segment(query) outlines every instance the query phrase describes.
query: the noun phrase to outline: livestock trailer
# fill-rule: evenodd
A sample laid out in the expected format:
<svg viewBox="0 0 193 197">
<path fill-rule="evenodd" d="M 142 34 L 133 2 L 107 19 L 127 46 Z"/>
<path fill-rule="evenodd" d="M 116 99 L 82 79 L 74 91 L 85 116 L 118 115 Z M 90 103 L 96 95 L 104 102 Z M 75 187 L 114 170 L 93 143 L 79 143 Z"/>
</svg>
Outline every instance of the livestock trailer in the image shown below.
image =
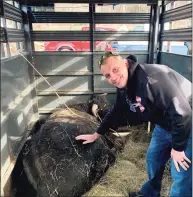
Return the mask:
<svg viewBox="0 0 193 197">
<path fill-rule="evenodd" d="M 116 89 L 108 84 L 101 74 L 97 63 L 100 56 L 106 51 L 115 51 L 124 57 L 130 54 L 136 55 L 139 63 L 153 63 L 164 64 L 174 69 L 188 79 L 192 80 L 192 1 L 146 0 L 48 0 L 0 0 L 1 30 L 1 196 L 6 196 L 6 185 L 9 185 L 9 178 L 13 169 L 18 156 L 35 122 L 41 117 L 45 117 L 51 113 L 51 111 L 61 104 L 59 99 L 53 90 L 44 80 L 40 75 L 47 79 L 57 92 L 65 103 L 72 100 L 79 102 L 88 100 L 92 98 L 94 94 L 107 93 L 109 101 L 113 104 Z"/>
</svg>

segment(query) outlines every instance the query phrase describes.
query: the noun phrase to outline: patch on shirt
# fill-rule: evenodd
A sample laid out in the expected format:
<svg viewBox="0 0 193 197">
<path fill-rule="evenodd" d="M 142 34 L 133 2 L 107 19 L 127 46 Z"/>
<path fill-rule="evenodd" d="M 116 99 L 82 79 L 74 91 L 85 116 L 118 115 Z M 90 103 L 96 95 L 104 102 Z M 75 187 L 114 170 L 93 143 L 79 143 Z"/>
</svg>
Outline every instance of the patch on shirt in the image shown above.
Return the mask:
<svg viewBox="0 0 193 197">
<path fill-rule="evenodd" d="M 129 104 L 130 108 L 131 111 L 136 112 L 136 108 L 139 107 L 141 113 L 142 112 L 145 110 L 144 106 L 142 106 L 141 101 L 141 97 L 136 96 L 136 99 L 137 103 L 131 103 L 131 101 L 129 100 L 127 100 L 128 104 Z"/>
<path fill-rule="evenodd" d="M 139 106 L 141 112 L 142 112 L 146 109 L 142 106 L 141 101 L 141 97 L 136 96 L 136 100 Z"/>
</svg>

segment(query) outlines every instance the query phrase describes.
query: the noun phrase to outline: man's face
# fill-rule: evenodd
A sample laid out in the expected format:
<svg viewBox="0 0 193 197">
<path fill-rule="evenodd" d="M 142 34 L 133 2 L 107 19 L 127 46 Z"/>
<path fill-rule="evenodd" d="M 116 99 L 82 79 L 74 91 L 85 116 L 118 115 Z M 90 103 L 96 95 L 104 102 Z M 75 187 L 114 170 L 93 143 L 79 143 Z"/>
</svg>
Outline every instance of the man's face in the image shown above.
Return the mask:
<svg viewBox="0 0 193 197">
<path fill-rule="evenodd" d="M 126 85 L 128 80 L 128 63 L 127 61 L 122 59 L 118 59 L 112 56 L 105 60 L 105 63 L 101 65 L 101 72 L 106 78 L 110 84 L 115 86 L 119 88 L 123 88 L 127 86 Z"/>
</svg>

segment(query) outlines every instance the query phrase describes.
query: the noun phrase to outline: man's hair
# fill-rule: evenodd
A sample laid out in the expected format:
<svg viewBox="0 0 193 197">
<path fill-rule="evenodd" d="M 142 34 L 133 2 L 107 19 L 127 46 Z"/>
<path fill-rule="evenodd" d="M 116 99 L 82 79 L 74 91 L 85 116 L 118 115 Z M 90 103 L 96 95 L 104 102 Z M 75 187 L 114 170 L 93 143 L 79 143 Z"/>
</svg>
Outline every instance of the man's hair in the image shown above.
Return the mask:
<svg viewBox="0 0 193 197">
<path fill-rule="evenodd" d="M 136 56 L 131 54 L 125 58 L 129 61 L 131 61 L 135 63 L 138 61 Z"/>
<path fill-rule="evenodd" d="M 105 62 L 109 57 L 113 57 L 117 59 L 123 59 L 119 54 L 112 52 L 106 52 L 106 53 L 102 55 L 98 62 L 99 66 L 100 69 L 101 67 L 101 65 L 105 63 Z"/>
</svg>

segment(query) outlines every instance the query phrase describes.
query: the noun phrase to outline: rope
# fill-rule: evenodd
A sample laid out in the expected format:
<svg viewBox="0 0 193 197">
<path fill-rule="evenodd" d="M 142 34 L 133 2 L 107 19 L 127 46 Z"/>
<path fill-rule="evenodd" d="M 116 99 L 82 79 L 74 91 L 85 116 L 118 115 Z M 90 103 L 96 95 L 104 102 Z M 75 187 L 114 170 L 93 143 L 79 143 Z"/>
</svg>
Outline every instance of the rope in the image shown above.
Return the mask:
<svg viewBox="0 0 193 197">
<path fill-rule="evenodd" d="M 99 124 L 97 122 L 93 121 L 86 117 L 81 116 L 72 111 L 73 110 L 69 108 L 67 104 L 66 106 L 66 102 L 65 104 L 62 99 L 57 92 L 53 87 L 47 80 L 35 67 L 22 53 L 18 50 L 17 51 L 30 65 L 46 82 L 53 90 L 57 96 L 60 100 L 62 104 L 64 104 L 67 109 L 74 115 L 87 120 L 95 124 L 95 125 L 99 126 Z M 80 156 L 77 151 L 75 147 L 70 138 L 69 137 L 70 143 L 71 142 L 73 147 L 75 151 L 78 156 L 79 158 Z M 116 134 L 122 138 L 118 132 L 113 129 L 109 128 L 109 130 L 111 130 L 113 132 L 118 133 Z M 97 112 L 98 117 L 100 121 L 101 123 L 102 121 L 99 115 L 98 114 Z M 68 135 L 66 136 L 70 137 Z"/>
</svg>

